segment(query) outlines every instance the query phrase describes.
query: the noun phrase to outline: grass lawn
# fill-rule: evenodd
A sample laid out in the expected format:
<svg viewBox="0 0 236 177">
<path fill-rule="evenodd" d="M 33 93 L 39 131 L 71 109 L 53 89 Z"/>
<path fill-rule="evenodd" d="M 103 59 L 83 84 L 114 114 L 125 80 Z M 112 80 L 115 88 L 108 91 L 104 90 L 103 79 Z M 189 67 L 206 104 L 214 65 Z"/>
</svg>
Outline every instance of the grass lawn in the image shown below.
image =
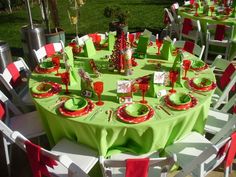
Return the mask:
<svg viewBox="0 0 236 177">
<path fill-rule="evenodd" d="M 159 31 L 163 28 L 163 9 L 170 6 L 174 1 L 172 0 L 113 0 L 87 0 L 86 4 L 81 8 L 81 16 L 79 24 L 79 33 L 80 35 L 88 33 L 99 32 L 103 32 L 108 31 L 108 23 L 111 21 L 103 16 L 103 11 L 106 6 L 115 5 L 119 5 L 123 8 L 130 11 L 129 24 L 129 31 L 142 31 L 146 28 L 155 33 Z M 20 30 L 22 26 L 28 24 L 28 17 L 27 12 L 25 6 L 19 10 L 14 10 L 13 14 L 0 13 L 0 39 L 8 42 L 11 48 L 21 48 L 21 37 Z M 68 1 L 66 0 L 58 0 L 58 7 L 60 19 L 61 26 L 65 31 L 67 36 L 74 36 L 75 30 L 69 22 L 67 13 Z M 38 5 L 34 5 L 31 9 L 34 23 L 42 24 L 41 15 L 40 10 Z"/>
</svg>

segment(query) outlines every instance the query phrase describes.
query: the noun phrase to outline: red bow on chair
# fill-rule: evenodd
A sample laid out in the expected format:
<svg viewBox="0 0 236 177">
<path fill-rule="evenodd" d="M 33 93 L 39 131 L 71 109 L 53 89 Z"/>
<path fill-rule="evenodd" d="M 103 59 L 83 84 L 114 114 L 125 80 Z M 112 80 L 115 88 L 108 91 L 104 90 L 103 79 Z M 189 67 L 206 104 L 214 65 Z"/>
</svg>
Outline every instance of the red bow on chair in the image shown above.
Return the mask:
<svg viewBox="0 0 236 177">
<path fill-rule="evenodd" d="M 225 38 L 224 37 L 226 26 L 224 25 L 218 24 L 216 27 L 215 36 L 215 40 L 217 40 L 221 41 Z"/>
<path fill-rule="evenodd" d="M 171 24 L 169 23 L 171 22 L 167 12 L 165 10 L 164 17 L 163 21 L 165 25 Z"/>
<path fill-rule="evenodd" d="M 184 50 L 192 54 L 193 54 L 194 46 L 195 46 L 193 42 L 190 41 L 186 41 L 184 45 L 183 50 Z"/>
<path fill-rule="evenodd" d="M 227 167 L 231 166 L 231 165 L 233 162 L 236 155 L 236 132 L 234 132 L 233 134 L 232 132 L 231 139 L 231 143 L 225 159 L 225 166 Z"/>
<path fill-rule="evenodd" d="M 21 79 L 20 74 L 17 68 L 14 63 L 12 63 L 8 65 L 7 68 L 10 73 L 12 77 L 11 82 L 13 83 L 10 83 L 14 86 L 15 86 L 20 83 Z"/>
<path fill-rule="evenodd" d="M 31 141 L 26 141 L 25 143 L 27 154 L 28 159 L 33 173 L 33 176 L 36 177 L 48 176 L 49 177 L 50 175 L 46 166 L 53 168 L 54 165 L 57 165 L 56 161 L 46 156 L 41 153 L 41 147 L 30 142 Z"/>
<path fill-rule="evenodd" d="M 50 44 L 46 44 L 44 47 L 46 51 L 47 57 L 49 57 L 55 54 L 56 52 L 54 46 L 54 44 L 52 43 Z"/>
<path fill-rule="evenodd" d="M 182 33 L 188 35 L 189 31 L 193 30 L 192 21 L 191 19 L 187 18 L 185 18 L 183 24 Z"/>
<path fill-rule="evenodd" d="M 149 160 L 148 158 L 144 158 L 142 159 L 127 159 L 126 162 L 126 177 L 147 177 L 148 175 L 149 164 Z"/>
<path fill-rule="evenodd" d="M 223 89 L 229 84 L 231 75 L 235 72 L 236 68 L 235 67 L 231 62 L 225 70 L 220 79 L 220 88 Z M 235 91 L 236 88 L 235 85 L 234 85 L 231 90 L 231 91 Z"/>
</svg>

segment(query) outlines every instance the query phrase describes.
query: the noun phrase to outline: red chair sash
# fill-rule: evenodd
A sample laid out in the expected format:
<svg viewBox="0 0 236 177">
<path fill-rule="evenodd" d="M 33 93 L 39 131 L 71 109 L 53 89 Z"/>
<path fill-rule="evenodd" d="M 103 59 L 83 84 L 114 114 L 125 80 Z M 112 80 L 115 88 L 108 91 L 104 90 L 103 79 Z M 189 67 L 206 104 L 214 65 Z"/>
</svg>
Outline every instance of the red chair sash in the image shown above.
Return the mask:
<svg viewBox="0 0 236 177">
<path fill-rule="evenodd" d="M 7 68 L 10 73 L 12 77 L 12 79 L 11 79 L 14 84 L 20 77 L 20 74 L 17 68 L 14 63 L 12 63 L 8 65 Z"/>
<path fill-rule="evenodd" d="M 50 175 L 46 166 L 53 168 L 54 165 L 57 165 L 56 161 L 46 156 L 41 153 L 41 147 L 30 142 L 31 141 L 26 141 L 25 143 L 27 154 L 28 159 L 32 170 L 33 174 L 34 177 L 40 177 L 45 176 L 50 177 Z"/>
<path fill-rule="evenodd" d="M 149 160 L 148 158 L 144 158 L 142 159 L 127 159 L 126 162 L 126 177 L 147 177 L 148 175 L 149 164 Z"/>
<path fill-rule="evenodd" d="M 188 34 L 192 29 L 193 31 L 192 20 L 188 18 L 184 18 L 183 26 L 182 31 L 182 33 L 188 35 Z"/>
<path fill-rule="evenodd" d="M 229 84 L 231 75 L 236 71 L 236 68 L 235 67 L 231 62 L 228 67 L 226 69 L 222 75 L 220 79 L 220 87 L 222 90 Z M 235 87 L 236 89 L 235 85 L 234 85 L 231 90 L 231 91 L 235 91 Z"/>
<path fill-rule="evenodd" d="M 236 114 L 236 105 L 234 105 L 233 108 L 233 113 Z"/>
<path fill-rule="evenodd" d="M 231 166 L 233 162 L 236 155 L 236 132 L 234 132 L 233 134 L 232 132 L 231 139 L 231 143 L 225 159 L 225 167 L 227 167 Z"/>
<path fill-rule="evenodd" d="M 165 10 L 164 15 L 163 23 L 166 25 L 170 24 L 171 22 L 167 12 Z"/>
<path fill-rule="evenodd" d="M 190 4 L 193 5 L 195 1 L 196 0 L 190 0 Z"/>
<path fill-rule="evenodd" d="M 44 46 L 46 51 L 47 57 L 49 57 L 53 55 L 54 53 L 55 55 L 55 49 L 53 43 L 49 44 L 48 44 Z"/>
<path fill-rule="evenodd" d="M 222 41 L 224 38 L 226 27 L 225 25 L 217 24 L 215 34 L 215 40 L 217 40 Z"/>
<path fill-rule="evenodd" d="M 195 44 L 194 43 L 190 41 L 186 41 L 184 45 L 183 50 L 184 50 L 192 54 L 194 49 Z"/>
<path fill-rule="evenodd" d="M 4 102 L 3 104 L 0 100 L 0 120 L 4 120 L 3 119 L 5 115 L 5 107 Z"/>
</svg>

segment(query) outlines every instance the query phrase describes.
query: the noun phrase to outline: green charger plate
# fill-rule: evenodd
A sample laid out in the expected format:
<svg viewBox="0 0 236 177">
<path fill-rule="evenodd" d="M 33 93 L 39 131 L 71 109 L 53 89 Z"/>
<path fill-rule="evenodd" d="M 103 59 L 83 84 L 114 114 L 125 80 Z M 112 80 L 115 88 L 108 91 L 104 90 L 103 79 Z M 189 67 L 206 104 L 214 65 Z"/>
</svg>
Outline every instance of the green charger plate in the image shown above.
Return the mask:
<svg viewBox="0 0 236 177">
<path fill-rule="evenodd" d="M 49 92 L 52 88 L 52 85 L 48 83 L 42 82 L 37 83 L 35 86 L 32 87 L 32 92 L 36 94 L 41 94 Z"/>
<path fill-rule="evenodd" d="M 178 105 L 183 105 L 187 104 L 191 102 L 191 98 L 188 94 L 179 92 L 180 93 L 175 93 L 170 95 L 169 98 L 169 99 L 173 104 Z"/>
<path fill-rule="evenodd" d="M 125 108 L 125 112 L 130 116 L 138 118 L 141 117 L 145 116 L 149 113 L 149 109 L 148 106 L 140 103 L 134 103 L 132 104 L 131 104 L 126 107 Z"/>
<path fill-rule="evenodd" d="M 77 98 L 72 98 L 66 101 L 64 105 L 64 107 L 68 110 L 73 111 L 77 111 L 81 110 L 87 106 L 88 104 L 87 100 L 81 97 Z"/>
</svg>

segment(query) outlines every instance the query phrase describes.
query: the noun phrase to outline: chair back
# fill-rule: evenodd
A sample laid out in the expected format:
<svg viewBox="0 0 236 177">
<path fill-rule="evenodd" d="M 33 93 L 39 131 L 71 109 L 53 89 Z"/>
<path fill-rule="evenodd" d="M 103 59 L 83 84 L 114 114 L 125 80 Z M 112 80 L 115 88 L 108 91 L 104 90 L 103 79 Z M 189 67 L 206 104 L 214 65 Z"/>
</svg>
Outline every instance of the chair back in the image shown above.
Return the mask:
<svg viewBox="0 0 236 177">
<path fill-rule="evenodd" d="M 178 48 L 183 49 L 197 56 L 201 59 L 204 52 L 205 47 L 204 45 L 201 47 L 198 45 L 190 41 L 184 41 L 178 40 L 180 41 L 175 41 L 174 44 L 175 47 Z M 188 49 L 186 49 L 186 44 L 188 43 L 192 45 L 192 47 L 188 47 Z M 190 48 L 192 49 L 189 49 Z"/>
<path fill-rule="evenodd" d="M 181 41 L 182 37 L 184 37 L 195 41 L 195 43 L 197 43 L 199 38 L 200 38 L 201 43 L 202 41 L 202 35 L 200 22 L 201 21 L 187 18 L 181 18 L 180 21 L 180 39 Z M 197 33 L 192 34 L 192 36 L 190 35 L 191 31 L 195 31 Z M 189 33 L 188 34 L 184 31 L 188 28 Z M 191 23 L 189 24 L 185 24 L 186 22 Z"/>
<path fill-rule="evenodd" d="M 35 57 L 38 63 L 41 63 L 44 59 L 45 57 L 49 57 L 56 53 L 57 52 L 61 52 L 64 48 L 64 43 L 61 41 L 57 43 L 53 43 L 47 44 L 43 46 L 37 50 L 32 50 L 34 51 Z"/>
<path fill-rule="evenodd" d="M 176 3 L 172 4 L 170 8 L 174 18 L 176 22 L 178 22 L 178 18 L 177 11 L 179 7 L 179 3 L 178 2 L 174 2 Z"/>
<path fill-rule="evenodd" d="M 165 25 L 171 24 L 174 23 L 174 19 L 170 11 L 166 8 L 164 8 L 164 17 L 163 21 Z"/>
<path fill-rule="evenodd" d="M 176 157 L 174 156 L 172 157 L 154 158 L 150 158 L 149 161 L 149 174 L 150 172 L 150 168 L 154 169 L 153 174 L 151 175 L 158 176 L 163 176 L 167 175 L 167 173 L 175 163 L 176 159 Z M 127 159 L 118 160 L 117 158 L 116 160 L 110 159 L 106 159 L 102 156 L 100 156 L 100 163 L 103 174 L 104 177 L 112 177 L 113 175 L 113 170 L 119 170 L 119 174 L 122 170 L 119 169 L 123 169 L 122 177 L 123 176 L 125 177 L 126 166 L 127 164 Z"/>
<path fill-rule="evenodd" d="M 236 105 L 236 93 L 229 99 L 231 100 L 227 100 L 229 101 L 222 107 L 221 111 L 223 112 L 227 112 L 233 107 Z"/>
<path fill-rule="evenodd" d="M 211 35 L 215 35 L 217 27 L 217 24 L 208 24 L 207 22 L 207 40 L 216 40 L 213 38 L 211 38 Z M 224 30 L 225 37 L 224 39 L 228 40 L 229 43 L 233 37 L 234 26 L 224 25 L 225 27 L 225 32 Z"/>
<path fill-rule="evenodd" d="M 231 62 L 227 60 L 222 58 L 222 55 L 217 55 L 213 62 L 212 61 L 211 68 L 215 69 L 213 70 L 218 70 L 223 71 L 227 68 L 230 63 Z"/>
<path fill-rule="evenodd" d="M 68 169 L 68 176 L 75 177 L 90 177 L 78 166 L 66 155 L 58 155 L 47 150 L 41 147 L 40 152 L 42 154 L 47 157 L 60 163 L 66 168 Z M 18 146 L 23 150 L 26 152 L 27 152 L 25 144 L 29 140 L 20 133 L 16 131 L 15 131 L 11 134 L 11 138 L 15 143 Z M 49 168 L 48 165 L 47 168 Z M 60 176 L 60 174 L 57 175 Z"/>
</svg>

